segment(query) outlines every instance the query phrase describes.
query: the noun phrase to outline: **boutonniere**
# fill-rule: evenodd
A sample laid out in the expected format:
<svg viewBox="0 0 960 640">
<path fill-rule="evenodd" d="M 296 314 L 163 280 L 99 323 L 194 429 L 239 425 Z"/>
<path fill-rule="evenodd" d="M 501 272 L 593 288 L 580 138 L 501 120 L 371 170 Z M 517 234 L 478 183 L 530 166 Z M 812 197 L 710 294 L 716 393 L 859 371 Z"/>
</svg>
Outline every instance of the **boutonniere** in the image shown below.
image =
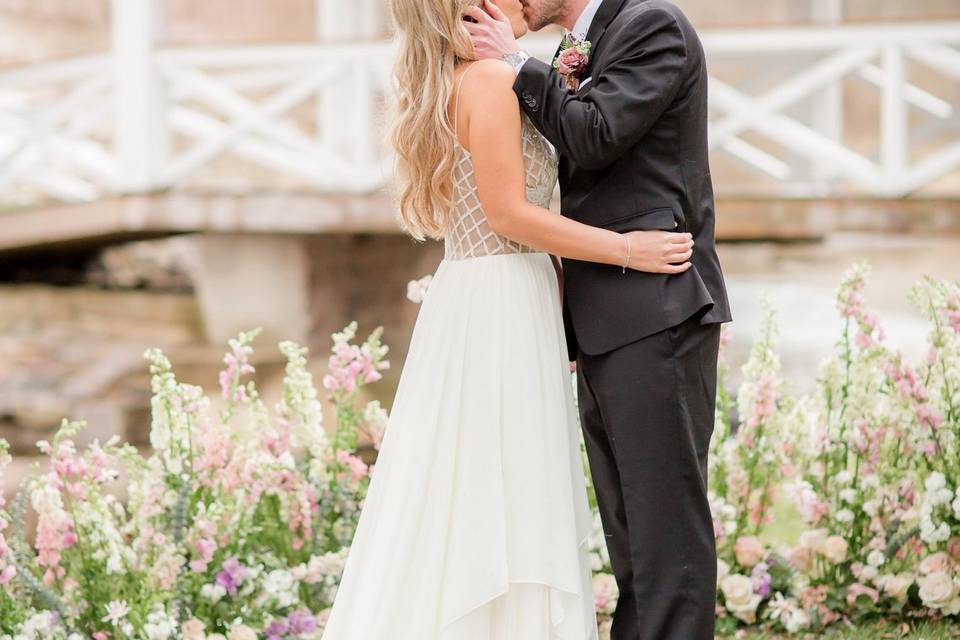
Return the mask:
<svg viewBox="0 0 960 640">
<path fill-rule="evenodd" d="M 580 81 L 588 65 L 591 48 L 591 42 L 584 40 L 579 40 L 569 33 L 565 34 L 560 46 L 561 50 L 554 62 L 554 66 L 564 80 L 568 89 L 576 92 L 579 87 Z"/>
</svg>

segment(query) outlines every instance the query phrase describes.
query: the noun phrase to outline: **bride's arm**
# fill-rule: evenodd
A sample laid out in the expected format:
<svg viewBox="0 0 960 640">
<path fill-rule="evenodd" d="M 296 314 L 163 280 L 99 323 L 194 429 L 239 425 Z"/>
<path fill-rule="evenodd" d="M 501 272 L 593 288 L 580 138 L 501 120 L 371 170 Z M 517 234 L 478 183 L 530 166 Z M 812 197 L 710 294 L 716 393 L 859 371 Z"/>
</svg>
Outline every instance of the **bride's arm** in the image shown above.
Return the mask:
<svg viewBox="0 0 960 640">
<path fill-rule="evenodd" d="M 491 228 L 496 233 L 536 249 L 570 259 L 623 266 L 627 258 L 629 237 L 629 268 L 642 271 L 673 274 L 689 269 L 692 244 L 691 234 L 658 231 L 635 231 L 624 234 L 580 223 L 527 202 L 525 190 L 525 175 L 522 152 L 520 109 L 512 89 L 514 70 L 498 59 L 476 62 L 477 67 L 463 83 L 460 107 L 467 124 L 467 136 L 480 200 Z"/>
</svg>

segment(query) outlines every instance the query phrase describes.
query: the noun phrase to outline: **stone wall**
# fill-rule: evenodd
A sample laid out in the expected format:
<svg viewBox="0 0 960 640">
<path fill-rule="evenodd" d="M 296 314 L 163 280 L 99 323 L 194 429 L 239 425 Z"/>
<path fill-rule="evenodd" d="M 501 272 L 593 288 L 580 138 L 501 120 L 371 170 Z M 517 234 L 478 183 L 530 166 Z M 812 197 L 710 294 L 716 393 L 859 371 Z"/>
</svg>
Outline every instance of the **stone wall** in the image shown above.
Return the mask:
<svg viewBox="0 0 960 640">
<path fill-rule="evenodd" d="M 396 234 L 330 235 L 306 239 L 309 269 L 310 315 L 310 345 L 312 354 L 326 354 L 329 350 L 331 333 L 340 329 L 350 319 L 358 321 L 360 336 L 365 336 L 377 326 L 382 325 L 385 331 L 384 340 L 391 348 L 390 360 L 396 365 L 385 375 L 386 383 L 381 385 L 390 397 L 408 346 L 410 334 L 419 306 L 405 299 L 407 282 L 434 272 L 442 257 L 442 246 L 435 242 L 418 243 L 405 236 Z"/>
</svg>

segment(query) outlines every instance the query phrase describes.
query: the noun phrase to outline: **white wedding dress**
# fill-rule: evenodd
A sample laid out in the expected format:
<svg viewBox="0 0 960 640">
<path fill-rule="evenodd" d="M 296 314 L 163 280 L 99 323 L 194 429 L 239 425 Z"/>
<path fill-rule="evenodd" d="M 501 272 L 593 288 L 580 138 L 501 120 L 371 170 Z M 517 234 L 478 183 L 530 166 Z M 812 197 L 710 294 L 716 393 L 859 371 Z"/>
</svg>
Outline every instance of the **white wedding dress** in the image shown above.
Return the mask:
<svg viewBox="0 0 960 640">
<path fill-rule="evenodd" d="M 598 637 L 586 541 L 591 527 L 560 309 L 557 279 L 549 256 L 494 234 L 487 223 L 478 197 L 470 153 L 458 145 L 454 221 L 445 239 L 445 253 L 422 304 L 365 505 L 323 640 L 592 640 Z M 558 172 L 554 149 L 523 116 L 522 130 L 527 199 L 546 208 L 549 204 Z"/>
</svg>

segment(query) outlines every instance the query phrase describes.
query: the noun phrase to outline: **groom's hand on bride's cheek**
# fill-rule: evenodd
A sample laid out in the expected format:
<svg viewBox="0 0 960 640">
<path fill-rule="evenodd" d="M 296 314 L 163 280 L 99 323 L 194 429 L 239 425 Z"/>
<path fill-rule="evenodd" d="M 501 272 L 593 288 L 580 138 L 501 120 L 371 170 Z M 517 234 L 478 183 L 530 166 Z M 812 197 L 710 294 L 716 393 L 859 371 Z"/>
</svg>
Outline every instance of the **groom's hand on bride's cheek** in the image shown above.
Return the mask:
<svg viewBox="0 0 960 640">
<path fill-rule="evenodd" d="M 471 37 L 477 59 L 502 59 L 505 55 L 516 52 L 519 48 L 511 25 L 505 14 L 493 2 L 485 1 L 484 6 L 486 10 L 477 6 L 468 6 L 464 11 L 465 26 Z"/>
</svg>

